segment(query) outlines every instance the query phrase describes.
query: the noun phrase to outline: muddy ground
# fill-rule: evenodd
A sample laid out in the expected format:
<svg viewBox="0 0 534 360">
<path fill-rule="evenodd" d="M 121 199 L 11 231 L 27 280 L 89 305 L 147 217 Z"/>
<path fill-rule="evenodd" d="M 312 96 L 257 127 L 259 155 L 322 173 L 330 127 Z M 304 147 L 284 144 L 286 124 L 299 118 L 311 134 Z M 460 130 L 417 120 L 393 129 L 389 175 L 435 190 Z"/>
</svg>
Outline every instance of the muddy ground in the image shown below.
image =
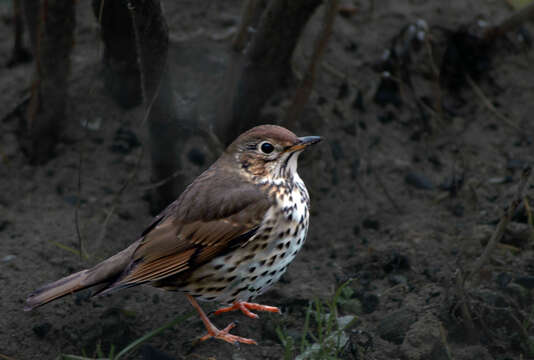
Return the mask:
<svg viewBox="0 0 534 360">
<path fill-rule="evenodd" d="M 306 244 L 281 281 L 257 301 L 281 307 L 284 315 L 263 315 L 255 321 L 236 313 L 214 319 L 220 327 L 235 319 L 240 322 L 234 333 L 256 339 L 260 345 L 235 347 L 215 340 L 192 344 L 205 330 L 196 316 L 150 340 L 129 357 L 137 359 L 281 359 L 285 353 L 276 331 L 277 327 L 300 344 L 309 299 L 329 299 L 344 281 L 353 278 L 343 296 L 339 315 L 357 315 L 359 320 L 346 332 L 350 336 L 338 355 L 341 359 L 533 359 L 531 314 L 534 279 L 532 233 L 524 205 L 479 275 L 480 280 L 461 289 L 457 284 L 458 273 L 466 274 L 496 228 L 501 211 L 513 196 L 523 165 L 533 161 L 534 67 L 533 54 L 524 40 L 534 33 L 532 22 L 524 26 L 522 39 L 513 33 L 495 43 L 492 57 L 481 69 L 476 91 L 469 83 L 453 89 L 438 85 L 435 75 L 446 47 L 446 30 L 480 19 L 495 23 L 512 12 L 505 0 L 472 1 L 343 1 L 358 11 L 339 16 L 303 120 L 294 130 L 301 135 L 323 135 L 327 140 L 303 157 L 299 170 L 310 191 L 312 202 L 311 226 Z M 19 146 L 16 135 L 18 112 L 7 116 L 28 93 L 33 64 L 0 69 L 0 302 L 0 358 L 5 359 L 54 359 L 61 353 L 94 356 L 99 343 L 107 351 L 112 343 L 117 349 L 192 309 L 184 296 L 147 287 L 129 289 L 99 298 L 88 299 L 86 294 L 68 297 L 31 312 L 22 312 L 25 297 L 36 287 L 93 264 L 132 243 L 151 219 L 145 190 L 150 186 L 149 161 L 144 145 L 147 139 L 142 106 L 125 112 L 111 100 L 101 78 L 99 29 L 87 2 L 78 2 L 76 37 L 71 80 L 68 129 L 57 149 L 58 156 L 44 166 L 30 166 Z M 228 58 L 225 52 L 240 15 L 240 1 L 164 1 L 171 35 L 176 92 L 187 97 L 184 107 L 203 102 L 225 70 Z M 375 94 L 380 87 L 381 72 L 376 69 L 393 38 L 421 18 L 431 27 L 433 62 L 426 46 L 413 47 L 408 71 L 411 88 L 404 77 L 399 92 L 386 92 L 387 104 L 376 103 Z M 201 139 L 193 139 L 182 147 L 191 179 L 214 159 Z M 0 2 L 0 65 L 8 62 L 11 46 L 9 1 Z M 315 16 L 294 58 L 296 73 L 302 72 L 322 17 Z M 293 89 L 278 94 L 264 111 L 265 122 L 278 122 L 288 105 Z M 79 229 L 88 258 L 81 259 L 64 247 L 79 247 L 75 218 L 78 205 Z M 460 299 L 465 299 L 471 320 L 462 311 Z M 213 310 L 216 304 L 204 304 L 206 310 Z M 533 193 L 530 185 L 526 191 L 529 200 Z"/>
</svg>

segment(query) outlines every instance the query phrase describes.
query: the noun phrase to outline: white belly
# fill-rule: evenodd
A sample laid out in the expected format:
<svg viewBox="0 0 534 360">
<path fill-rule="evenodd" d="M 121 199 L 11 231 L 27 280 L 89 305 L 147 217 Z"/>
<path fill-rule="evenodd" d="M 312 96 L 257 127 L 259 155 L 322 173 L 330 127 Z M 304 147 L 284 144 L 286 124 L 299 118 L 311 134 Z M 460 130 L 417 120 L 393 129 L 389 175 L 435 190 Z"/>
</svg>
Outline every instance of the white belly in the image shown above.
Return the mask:
<svg viewBox="0 0 534 360">
<path fill-rule="evenodd" d="M 281 277 L 304 243 L 307 233 L 309 222 L 309 196 L 304 184 L 298 175 L 294 179 L 292 191 L 282 197 L 277 197 L 276 206 L 271 207 L 266 214 L 263 221 L 255 235 L 242 247 L 234 250 L 229 254 L 215 258 L 196 270 L 190 282 L 182 290 L 201 300 L 231 303 L 238 300 L 247 301 L 261 294 Z M 194 281 L 194 280 L 204 278 L 200 281 Z"/>
</svg>

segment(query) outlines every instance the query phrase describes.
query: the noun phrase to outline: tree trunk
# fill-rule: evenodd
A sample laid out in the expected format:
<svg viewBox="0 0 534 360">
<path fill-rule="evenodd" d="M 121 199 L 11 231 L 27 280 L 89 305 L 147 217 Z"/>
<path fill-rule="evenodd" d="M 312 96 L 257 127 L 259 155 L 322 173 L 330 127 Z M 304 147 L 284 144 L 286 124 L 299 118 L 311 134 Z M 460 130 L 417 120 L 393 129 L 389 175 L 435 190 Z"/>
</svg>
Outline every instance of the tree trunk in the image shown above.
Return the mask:
<svg viewBox="0 0 534 360">
<path fill-rule="evenodd" d="M 136 46 L 141 72 L 143 95 L 147 113 L 145 119 L 147 120 L 150 140 L 150 150 L 152 165 L 152 181 L 165 183 L 156 188 L 151 195 L 151 205 L 154 212 L 159 211 L 178 196 L 185 186 L 185 178 L 182 174 L 175 175 L 176 171 L 181 168 L 181 145 L 185 143 L 190 135 L 188 118 L 179 116 L 177 111 L 176 102 L 172 87 L 169 64 L 167 59 L 168 53 L 168 29 L 158 0 L 139 0 L 130 2 L 130 9 L 135 31 Z"/>
<path fill-rule="evenodd" d="M 32 163 L 43 163 L 50 159 L 58 139 L 64 127 L 68 94 L 68 81 L 70 70 L 70 54 L 74 40 L 75 16 L 75 1 L 45 0 L 41 3 L 37 0 L 24 0 L 24 10 L 29 30 L 36 69 L 32 85 L 32 93 L 24 127 L 27 132 L 29 140 L 28 149 Z"/>
<path fill-rule="evenodd" d="M 93 0 L 92 5 L 94 14 L 101 25 L 101 34 L 104 45 L 103 61 L 104 69 L 104 82 L 106 87 L 110 92 L 113 99 L 121 106 L 126 109 L 136 106 L 142 102 L 142 92 L 139 65 L 137 56 L 134 29 L 131 15 L 126 3 L 123 1 Z"/>
<path fill-rule="evenodd" d="M 14 38 L 12 54 L 10 59 L 8 60 L 7 67 L 12 67 L 20 63 L 25 63 L 31 61 L 31 56 L 29 52 L 24 47 L 23 42 L 24 26 L 22 12 L 21 0 L 13 0 L 13 24 Z"/>
<path fill-rule="evenodd" d="M 271 0 L 262 15 L 257 31 L 243 57 L 236 56 L 228 71 L 225 94 L 230 94 L 221 100 L 221 111 L 216 121 L 216 128 L 217 134 L 226 145 L 243 131 L 260 124 L 259 114 L 263 105 L 283 83 L 285 79 L 291 77 L 291 58 L 301 33 L 307 22 L 322 1 L 318 0 Z"/>
</svg>

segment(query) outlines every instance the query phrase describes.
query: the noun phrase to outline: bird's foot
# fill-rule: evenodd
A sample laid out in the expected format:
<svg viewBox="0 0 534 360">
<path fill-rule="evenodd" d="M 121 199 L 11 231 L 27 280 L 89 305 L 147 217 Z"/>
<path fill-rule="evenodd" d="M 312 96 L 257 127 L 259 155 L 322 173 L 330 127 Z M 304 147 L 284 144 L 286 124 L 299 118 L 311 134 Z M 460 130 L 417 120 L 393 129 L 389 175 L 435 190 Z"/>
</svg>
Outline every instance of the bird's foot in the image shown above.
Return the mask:
<svg viewBox="0 0 534 360">
<path fill-rule="evenodd" d="M 255 340 L 247 338 L 237 336 L 229 333 L 230 330 L 236 326 L 235 323 L 230 323 L 227 327 L 222 330 L 217 329 L 214 325 L 207 327 L 208 333 L 198 340 L 203 341 L 213 338 L 220 339 L 235 345 L 239 343 L 252 344 L 258 345 Z"/>
<path fill-rule="evenodd" d="M 281 313 L 280 309 L 277 307 L 270 306 L 240 301 L 236 301 L 233 305 L 228 307 L 219 309 L 213 313 L 218 316 L 219 314 L 232 311 L 239 310 L 245 315 L 251 318 L 257 319 L 259 316 L 249 310 L 254 310 L 270 312 Z"/>
<path fill-rule="evenodd" d="M 245 338 L 230 334 L 229 331 L 236 326 L 235 323 L 232 323 L 222 330 L 220 330 L 212 324 L 196 300 L 190 295 L 186 295 L 188 299 L 198 312 L 202 321 L 204 324 L 208 332 L 209 333 L 198 340 L 203 341 L 212 338 L 220 339 L 233 344 L 243 343 L 250 344 L 257 344 L 257 342 L 252 339 Z"/>
</svg>

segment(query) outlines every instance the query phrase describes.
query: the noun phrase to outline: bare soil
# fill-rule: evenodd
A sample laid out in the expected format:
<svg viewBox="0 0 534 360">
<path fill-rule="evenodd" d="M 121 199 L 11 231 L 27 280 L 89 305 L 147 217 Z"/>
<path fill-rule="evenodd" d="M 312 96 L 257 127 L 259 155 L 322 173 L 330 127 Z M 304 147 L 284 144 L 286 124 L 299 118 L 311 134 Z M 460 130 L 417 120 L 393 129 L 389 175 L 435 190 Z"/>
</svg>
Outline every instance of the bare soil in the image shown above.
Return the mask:
<svg viewBox="0 0 534 360">
<path fill-rule="evenodd" d="M 309 105 L 295 133 L 324 136 L 327 140 L 304 156 L 299 166 L 312 198 L 311 226 L 306 244 L 284 278 L 257 301 L 281 307 L 284 315 L 261 314 L 261 320 L 251 320 L 235 312 L 213 320 L 221 327 L 234 319 L 240 322 L 234 333 L 256 339 L 260 345 L 238 347 L 212 340 L 193 346 L 193 341 L 205 332 L 197 316 L 155 338 L 129 358 L 144 359 L 281 359 L 284 350 L 276 333 L 276 327 L 299 339 L 309 299 L 328 299 L 343 282 L 353 277 L 351 294 L 339 312 L 359 316 L 340 358 L 349 359 L 513 359 L 533 357 L 527 348 L 534 334 L 529 320 L 534 282 L 532 231 L 523 207 L 481 273 L 480 283 L 467 288 L 465 297 L 475 326 L 470 332 L 458 305 L 461 296 L 455 280 L 459 271 L 464 274 L 483 250 L 505 205 L 510 201 L 523 165 L 533 161 L 534 64 L 532 51 L 512 33 L 495 45 L 490 64 L 477 81 L 486 101 L 467 83 L 456 91 L 441 89 L 434 76 L 428 49 L 414 50 L 409 70 L 412 87 L 400 86 L 401 106 L 373 102 L 382 74 L 373 69 L 400 30 L 422 18 L 433 30 L 437 59 L 444 51 L 446 42 L 440 28 L 455 29 L 481 18 L 493 24 L 512 12 L 505 0 L 400 1 L 386 0 L 343 2 L 357 8 L 356 13 L 338 17 Z M 23 312 L 25 297 L 38 286 L 92 265 L 134 241 L 151 219 L 145 193 L 151 183 L 142 106 L 125 112 L 111 100 L 101 77 L 101 49 L 98 27 L 87 2 L 78 2 L 76 36 L 70 85 L 69 125 L 54 159 L 43 166 L 31 167 L 17 142 L 18 111 L 9 115 L 28 94 L 33 64 L 0 69 L 0 295 L 0 357 L 7 359 L 53 359 L 62 353 L 94 355 L 99 342 L 105 350 L 112 344 L 119 349 L 143 334 L 192 309 L 183 295 L 146 287 L 131 288 L 105 297 L 89 298 L 86 293 L 64 298 L 31 312 Z M 221 79 L 228 60 L 226 49 L 240 16 L 240 1 L 164 1 L 172 42 L 171 54 L 177 93 L 187 98 L 182 107 L 198 105 L 199 116 L 217 109 L 204 104 L 218 93 L 211 86 Z M 182 146 L 191 180 L 215 158 L 199 137 Z M 0 65 L 8 62 L 12 43 L 9 3 L 0 1 Z M 322 17 L 318 13 L 306 31 L 294 59 L 296 75 L 304 69 Z M 279 121 L 290 102 L 292 88 L 277 95 L 263 113 L 266 124 Z M 76 217 L 87 258 L 81 259 L 60 245 L 78 248 Z M 441 96 L 446 108 L 430 110 L 437 96 Z M 524 25 L 525 34 L 534 34 L 532 22 Z M 217 304 L 205 304 L 206 311 L 213 310 Z M 425 98 L 432 101 L 421 110 Z"/>
</svg>

